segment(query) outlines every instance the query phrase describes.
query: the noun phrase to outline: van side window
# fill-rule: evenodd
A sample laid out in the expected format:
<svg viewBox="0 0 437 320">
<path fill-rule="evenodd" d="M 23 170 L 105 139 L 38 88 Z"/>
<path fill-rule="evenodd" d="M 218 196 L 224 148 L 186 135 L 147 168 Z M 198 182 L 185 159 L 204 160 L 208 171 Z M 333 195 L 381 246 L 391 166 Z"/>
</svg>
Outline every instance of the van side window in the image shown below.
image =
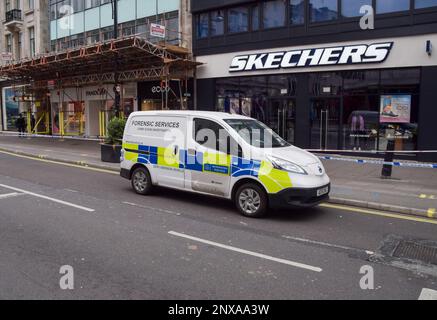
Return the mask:
<svg viewBox="0 0 437 320">
<path fill-rule="evenodd" d="M 230 154 L 237 156 L 241 156 L 242 153 L 241 148 L 238 144 L 229 134 L 222 126 L 215 122 L 207 119 L 195 118 L 194 121 L 194 140 L 199 144 L 207 148 L 225 153 Z"/>
</svg>

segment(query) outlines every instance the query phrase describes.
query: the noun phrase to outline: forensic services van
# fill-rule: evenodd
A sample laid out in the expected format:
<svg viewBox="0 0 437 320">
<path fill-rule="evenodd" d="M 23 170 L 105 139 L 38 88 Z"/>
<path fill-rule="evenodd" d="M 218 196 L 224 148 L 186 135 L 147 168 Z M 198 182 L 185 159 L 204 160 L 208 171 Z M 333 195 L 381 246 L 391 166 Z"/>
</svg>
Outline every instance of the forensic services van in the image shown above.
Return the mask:
<svg viewBox="0 0 437 320">
<path fill-rule="evenodd" d="M 216 112 L 188 111 L 149 111 L 132 113 L 128 119 L 124 133 L 121 160 L 121 176 L 130 180 L 133 188 L 139 194 L 148 195 L 154 185 L 216 196 L 232 200 L 243 215 L 250 217 L 260 217 L 266 214 L 269 208 L 313 207 L 328 199 L 330 190 L 330 181 L 320 160 L 312 154 L 289 144 L 272 130 L 262 123 L 249 117 Z"/>
</svg>

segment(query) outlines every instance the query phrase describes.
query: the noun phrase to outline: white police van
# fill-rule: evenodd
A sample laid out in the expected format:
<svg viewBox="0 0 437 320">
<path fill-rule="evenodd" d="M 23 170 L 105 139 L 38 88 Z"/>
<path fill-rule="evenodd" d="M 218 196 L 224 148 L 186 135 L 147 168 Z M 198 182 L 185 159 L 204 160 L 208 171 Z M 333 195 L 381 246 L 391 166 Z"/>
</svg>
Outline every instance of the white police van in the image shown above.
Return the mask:
<svg viewBox="0 0 437 320">
<path fill-rule="evenodd" d="M 320 160 L 310 153 L 291 145 L 262 123 L 252 118 L 224 113 L 193 111 L 150 111 L 132 113 L 127 122 L 124 134 L 121 161 L 121 176 L 130 180 L 133 188 L 139 194 L 149 194 L 153 186 L 161 186 L 221 197 L 233 200 L 241 213 L 249 217 L 261 217 L 271 208 L 313 207 L 327 200 L 330 192 L 330 181 Z"/>
</svg>

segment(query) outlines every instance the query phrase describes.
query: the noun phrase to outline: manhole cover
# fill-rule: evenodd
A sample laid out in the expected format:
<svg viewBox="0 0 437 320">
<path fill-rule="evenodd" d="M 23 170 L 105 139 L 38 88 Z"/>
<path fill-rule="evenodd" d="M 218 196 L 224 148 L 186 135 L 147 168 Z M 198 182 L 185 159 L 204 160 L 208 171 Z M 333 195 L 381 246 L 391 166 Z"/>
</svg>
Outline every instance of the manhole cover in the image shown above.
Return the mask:
<svg viewBox="0 0 437 320">
<path fill-rule="evenodd" d="M 409 241 L 400 241 L 393 254 L 394 257 L 422 261 L 426 263 L 431 264 L 437 265 L 437 248 L 419 244 Z"/>
</svg>

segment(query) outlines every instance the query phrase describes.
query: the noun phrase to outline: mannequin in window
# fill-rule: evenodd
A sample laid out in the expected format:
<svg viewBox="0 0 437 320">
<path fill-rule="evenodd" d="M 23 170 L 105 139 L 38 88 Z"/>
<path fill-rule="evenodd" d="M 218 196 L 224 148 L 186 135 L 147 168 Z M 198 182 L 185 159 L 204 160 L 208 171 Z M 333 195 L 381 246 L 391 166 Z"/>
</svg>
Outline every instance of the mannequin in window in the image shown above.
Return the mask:
<svg viewBox="0 0 437 320">
<path fill-rule="evenodd" d="M 360 137 L 364 135 L 365 135 L 365 124 L 364 119 L 362 115 L 353 115 L 351 119 L 351 136 L 353 140 L 353 150 L 360 150 L 361 152 L 361 141 Z"/>
</svg>

